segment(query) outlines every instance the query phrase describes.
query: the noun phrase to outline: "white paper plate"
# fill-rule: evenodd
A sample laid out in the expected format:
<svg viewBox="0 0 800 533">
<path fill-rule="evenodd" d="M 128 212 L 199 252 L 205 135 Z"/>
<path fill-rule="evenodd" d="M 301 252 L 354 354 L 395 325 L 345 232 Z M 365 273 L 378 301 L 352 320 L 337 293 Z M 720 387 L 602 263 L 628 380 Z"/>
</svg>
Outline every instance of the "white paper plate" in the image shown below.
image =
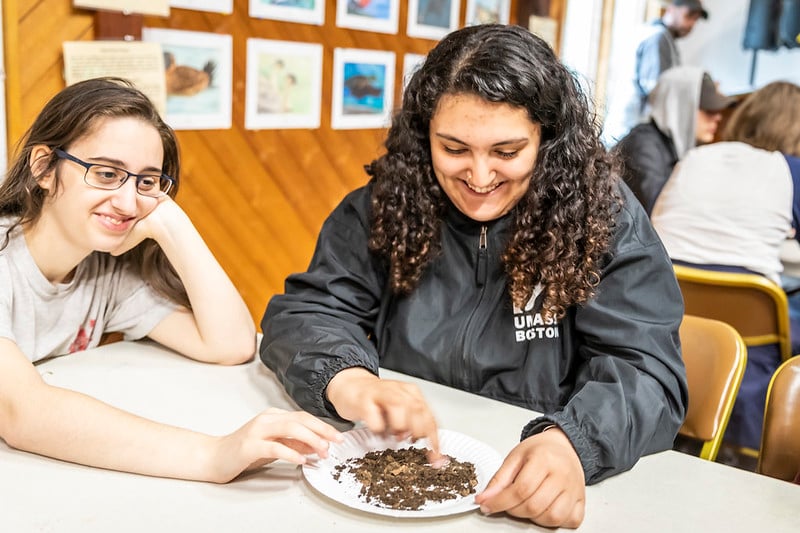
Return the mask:
<svg viewBox="0 0 800 533">
<path fill-rule="evenodd" d="M 376 435 L 364 428 L 344 432 L 344 441 L 339 444 L 332 444 L 327 459 L 318 459 L 303 466 L 302 471 L 308 482 L 317 490 L 326 496 L 349 507 L 372 513 L 396 517 L 426 517 L 441 516 L 460 513 L 478 508 L 474 501 L 475 495 L 483 490 L 502 463 L 502 457 L 491 447 L 464 434 L 447 430 L 439 430 L 440 452 L 462 462 L 468 461 L 474 464 L 477 480 L 476 493 L 461 498 L 440 502 L 430 502 L 417 510 L 392 509 L 369 503 L 359 496 L 361 485 L 352 474 L 342 472 L 339 480 L 334 479 L 335 467 L 350 459 L 363 457 L 367 452 L 410 447 L 427 447 L 427 440 L 423 439 L 413 444 L 408 440 L 399 441 L 393 438 Z"/>
</svg>

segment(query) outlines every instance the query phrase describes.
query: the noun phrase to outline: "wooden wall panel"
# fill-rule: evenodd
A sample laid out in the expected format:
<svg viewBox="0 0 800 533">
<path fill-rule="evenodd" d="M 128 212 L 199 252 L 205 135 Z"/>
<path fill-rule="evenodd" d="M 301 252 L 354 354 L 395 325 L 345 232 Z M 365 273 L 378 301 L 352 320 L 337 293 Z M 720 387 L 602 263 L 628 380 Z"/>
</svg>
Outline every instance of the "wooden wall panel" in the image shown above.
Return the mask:
<svg viewBox="0 0 800 533">
<path fill-rule="evenodd" d="M 286 275 L 307 268 L 323 220 L 347 192 L 367 181 L 362 167 L 381 153 L 384 130 L 331 130 L 330 125 L 333 51 L 336 46 L 394 51 L 396 55 L 396 104 L 399 97 L 404 53 L 426 54 L 435 41 L 406 37 L 407 2 L 401 0 L 398 35 L 390 35 L 335 27 L 335 1 L 328 0 L 324 26 L 318 26 L 252 18 L 248 14 L 248 0 L 235 0 L 232 16 L 173 8 L 169 18 L 144 16 L 144 26 L 229 34 L 233 36 L 233 126 L 230 130 L 178 131 L 182 161 L 182 182 L 177 200 L 190 215 L 201 234 L 241 292 L 256 322 L 260 320 L 269 297 L 282 290 Z M 9 143 L 17 141 L 47 99 L 64 86 L 61 51 L 62 41 L 94 39 L 94 12 L 73 8 L 71 0 L 25 0 L 5 3 L 6 48 L 9 86 Z M 323 44 L 323 95 L 320 129 L 245 131 L 244 127 L 246 39 L 252 37 Z M 512 23 L 516 18 L 516 0 L 511 1 Z M 462 0 L 460 21 L 464 20 L 466 0 Z"/>
</svg>

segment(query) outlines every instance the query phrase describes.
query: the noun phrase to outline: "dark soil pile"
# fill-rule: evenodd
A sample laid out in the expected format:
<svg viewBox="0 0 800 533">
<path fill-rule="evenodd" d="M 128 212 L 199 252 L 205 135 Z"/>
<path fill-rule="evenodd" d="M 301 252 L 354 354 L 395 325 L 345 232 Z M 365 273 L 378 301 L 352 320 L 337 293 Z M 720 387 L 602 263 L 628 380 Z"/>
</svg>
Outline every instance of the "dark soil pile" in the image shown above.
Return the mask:
<svg viewBox="0 0 800 533">
<path fill-rule="evenodd" d="M 436 469 L 427 462 L 427 449 L 411 447 L 397 450 L 386 450 L 370 452 L 361 458 L 352 458 L 335 467 L 334 479 L 340 480 L 342 473 L 351 473 L 362 486 L 360 495 L 369 503 L 383 507 L 402 510 L 418 510 L 428 502 L 441 502 L 474 494 L 477 481 L 474 464 L 467 462 L 460 462 L 450 457 L 447 465 Z"/>
</svg>

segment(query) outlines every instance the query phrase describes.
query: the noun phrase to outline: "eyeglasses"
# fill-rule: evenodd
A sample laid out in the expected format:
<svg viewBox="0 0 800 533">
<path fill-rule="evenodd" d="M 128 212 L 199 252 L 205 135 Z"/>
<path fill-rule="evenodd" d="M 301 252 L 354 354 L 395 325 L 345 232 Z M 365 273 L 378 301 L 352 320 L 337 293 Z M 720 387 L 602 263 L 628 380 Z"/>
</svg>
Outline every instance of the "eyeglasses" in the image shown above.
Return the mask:
<svg viewBox="0 0 800 533">
<path fill-rule="evenodd" d="M 69 160 L 85 168 L 84 180 L 87 185 L 95 188 L 107 190 L 116 190 L 121 188 L 131 176 L 136 179 L 136 189 L 138 194 L 149 197 L 160 197 L 166 195 L 174 184 L 174 179 L 164 174 L 135 174 L 123 169 L 107 165 L 88 163 L 60 149 L 53 150 L 58 158 Z"/>
</svg>

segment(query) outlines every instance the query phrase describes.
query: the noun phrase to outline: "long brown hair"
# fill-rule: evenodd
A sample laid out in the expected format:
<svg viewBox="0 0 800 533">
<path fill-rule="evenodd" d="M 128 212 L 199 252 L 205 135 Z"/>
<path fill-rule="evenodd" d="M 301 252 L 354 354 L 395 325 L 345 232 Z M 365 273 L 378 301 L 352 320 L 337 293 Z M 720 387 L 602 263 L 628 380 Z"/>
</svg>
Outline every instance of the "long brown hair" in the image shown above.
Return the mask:
<svg viewBox="0 0 800 533">
<path fill-rule="evenodd" d="M 545 285 L 544 314 L 562 317 L 568 307 L 590 299 L 599 280 L 602 259 L 610 244 L 615 211 L 620 205 L 612 162 L 599 141 L 594 116 L 578 82 L 543 40 L 519 26 L 478 25 L 451 32 L 431 51 L 406 88 L 401 109 L 396 112 L 385 143 L 387 152 L 366 167 L 375 182 L 372 201 L 374 219 L 369 247 L 388 263 L 390 285 L 396 293 L 408 293 L 416 286 L 428 263 L 440 252 L 440 224 L 447 205 L 446 197 L 433 174 L 428 127 L 443 94 L 473 94 L 491 102 L 502 102 L 525 109 L 532 121 L 541 125 L 542 138 L 529 190 L 511 211 L 512 234 L 502 258 L 509 280 L 509 290 L 513 303 L 522 308 L 539 282 Z"/>
<path fill-rule="evenodd" d="M 91 133 L 99 121 L 106 118 L 135 117 L 153 126 L 159 133 L 163 148 L 162 171 L 176 181 L 169 195 L 174 197 L 178 190 L 180 167 L 178 145 L 174 131 L 163 121 L 150 100 L 126 80 L 111 77 L 87 80 L 68 86 L 53 97 L 45 106 L 17 145 L 16 155 L 0 188 L 0 216 L 17 217 L 0 243 L 0 250 L 7 245 L 11 231 L 18 226 L 36 222 L 40 217 L 48 192 L 38 186 L 39 179 L 54 169 L 58 159 L 53 151 L 47 161 L 41 161 L 32 171 L 30 159 L 33 150 L 37 145 L 66 149 L 73 143 Z M 122 256 L 121 260 L 128 261 L 137 268 L 144 280 L 158 292 L 178 304 L 189 307 L 189 300 L 182 283 L 160 247 L 149 238 Z M 61 185 L 56 181 L 56 190 Z"/>
<path fill-rule="evenodd" d="M 764 150 L 777 151 L 800 158 L 800 86 L 784 81 L 777 81 L 768 84 L 748 96 L 733 112 L 723 132 L 722 140 L 743 142 Z"/>
</svg>

